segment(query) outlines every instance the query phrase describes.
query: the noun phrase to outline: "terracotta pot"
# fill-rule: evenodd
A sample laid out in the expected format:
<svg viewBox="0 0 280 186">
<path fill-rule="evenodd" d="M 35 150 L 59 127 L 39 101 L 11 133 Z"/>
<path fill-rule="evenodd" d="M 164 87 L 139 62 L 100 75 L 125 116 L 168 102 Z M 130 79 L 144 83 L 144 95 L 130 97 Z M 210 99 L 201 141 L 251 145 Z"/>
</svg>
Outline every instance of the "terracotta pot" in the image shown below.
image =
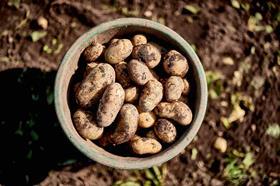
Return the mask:
<svg viewBox="0 0 280 186">
<path fill-rule="evenodd" d="M 65 55 L 58 70 L 55 83 L 55 102 L 56 112 L 61 125 L 66 135 L 69 139 L 80 151 L 91 159 L 108 166 L 116 168 L 127 169 L 138 169 L 147 168 L 155 165 L 159 165 L 169 160 L 179 154 L 192 140 L 197 133 L 202 123 L 205 114 L 207 103 L 207 85 L 204 71 L 200 61 L 193 49 L 181 36 L 169 28 L 159 23 L 144 19 L 136 18 L 122 18 L 101 24 L 93 28 L 78 38 Z M 141 158 L 133 157 L 126 157 L 113 154 L 96 145 L 90 141 L 84 139 L 79 135 L 74 127 L 72 122 L 68 99 L 68 92 L 71 78 L 76 71 L 81 52 L 93 41 L 95 40 L 101 43 L 105 43 L 115 37 L 126 36 L 134 33 L 144 33 L 167 43 L 169 47 L 171 46 L 180 52 L 188 58 L 190 69 L 188 73 L 188 79 L 192 80 L 190 84 L 193 95 L 191 95 L 192 101 L 193 120 L 191 124 L 185 128 L 185 130 L 174 144 L 157 154 Z"/>
</svg>

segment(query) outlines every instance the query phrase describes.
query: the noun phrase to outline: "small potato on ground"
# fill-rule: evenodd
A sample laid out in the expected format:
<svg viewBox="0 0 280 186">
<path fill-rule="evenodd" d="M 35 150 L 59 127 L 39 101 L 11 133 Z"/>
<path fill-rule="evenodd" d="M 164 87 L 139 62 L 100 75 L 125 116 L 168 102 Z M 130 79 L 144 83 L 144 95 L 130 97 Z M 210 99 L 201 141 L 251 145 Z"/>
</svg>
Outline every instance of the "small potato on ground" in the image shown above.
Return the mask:
<svg viewBox="0 0 280 186">
<path fill-rule="evenodd" d="M 125 93 L 122 87 L 119 83 L 114 83 L 107 86 L 107 87 L 100 101 L 97 112 L 97 124 L 102 127 L 106 127 L 112 124 L 121 108 L 124 102 Z"/>
<path fill-rule="evenodd" d="M 159 50 L 154 46 L 148 43 L 146 44 L 139 45 L 135 47 L 134 48 L 132 52 L 132 57 L 144 62 L 149 68 L 153 68 L 157 66 L 159 63 L 161 59 L 161 54 Z"/>
<path fill-rule="evenodd" d="M 189 68 L 189 66 L 187 60 L 183 55 L 178 52 L 174 50 L 170 50 L 164 57 L 163 66 L 165 71 L 170 75 L 184 77 L 186 74 Z"/>
<path fill-rule="evenodd" d="M 83 54 L 82 54 L 84 59 L 86 60 L 84 61 L 90 62 L 94 62 L 102 53 L 105 47 L 101 44 L 94 42 L 96 43 L 93 43 L 86 48 L 83 52 Z"/>
<path fill-rule="evenodd" d="M 147 66 L 142 62 L 138 61 L 140 60 L 132 59 L 128 64 L 128 69 L 129 75 L 132 80 L 139 85 L 145 85 L 149 80 L 154 79 L 154 78 L 151 72 Z"/>
<path fill-rule="evenodd" d="M 125 61 L 121 62 L 115 65 L 116 79 L 123 87 L 123 88 L 127 88 L 127 87 L 131 86 L 131 80 L 129 76 L 128 69 L 128 65 Z"/>
<path fill-rule="evenodd" d="M 130 104 L 124 104 L 121 109 L 119 115 L 120 119 L 117 125 L 117 127 L 112 135 L 111 134 L 110 140 L 114 145 L 118 145 L 129 141 L 135 134 L 137 130 L 138 124 L 139 114 L 137 109 L 134 105 Z"/>
<path fill-rule="evenodd" d="M 175 139 L 177 134 L 175 126 L 169 121 L 166 119 L 158 119 L 154 126 L 154 131 L 157 137 L 161 140 L 166 143 L 170 143 L 174 141 Z"/>
<path fill-rule="evenodd" d="M 147 39 L 144 35 L 140 34 L 136 34 L 138 35 L 133 36 L 132 41 L 133 46 L 135 46 L 145 44 L 147 43 Z"/>
<path fill-rule="evenodd" d="M 74 113 L 73 117 L 73 121 L 76 128 L 79 134 L 84 138 L 91 140 L 95 140 L 101 137 L 101 136 L 103 132 L 103 128 L 98 126 L 97 125 L 93 120 L 92 113 L 84 111 L 80 109 L 79 109 Z"/>
<path fill-rule="evenodd" d="M 89 107 L 93 105 L 95 103 L 101 98 L 103 93 L 107 86 L 108 85 L 114 82 L 115 82 L 115 72 L 112 66 L 108 64 L 104 63 L 99 63 L 88 73 L 80 84 L 76 91 L 76 99 L 78 104 L 82 107 Z"/>
<path fill-rule="evenodd" d="M 152 112 L 143 112 L 139 114 L 139 121 L 138 123 L 139 127 L 144 128 L 148 128 L 154 125 L 155 121 L 156 121 L 156 117 L 154 113 Z"/>
<path fill-rule="evenodd" d="M 150 138 L 136 136 L 131 140 L 130 144 L 134 153 L 141 155 L 146 154 L 154 154 L 160 152 L 160 151 L 162 148 L 162 146 L 157 140 Z"/>
<path fill-rule="evenodd" d="M 148 81 L 143 90 L 139 99 L 139 108 L 144 112 L 149 112 L 153 110 L 162 99 L 163 97 L 163 87 L 161 83 L 159 81 L 155 80 L 152 80 Z"/>
<path fill-rule="evenodd" d="M 166 100 L 170 102 L 171 101 L 177 101 L 181 96 L 184 89 L 184 83 L 182 78 L 178 76 L 170 76 L 166 82 L 165 85 L 165 94 Z"/>
<path fill-rule="evenodd" d="M 190 124 L 192 120 L 192 113 L 190 109 L 185 103 L 178 101 L 170 103 L 166 102 L 162 102 L 158 104 L 155 110 L 155 112 L 159 117 L 171 119 L 184 126 Z"/>
<path fill-rule="evenodd" d="M 138 99 L 139 95 L 139 91 L 137 87 L 130 87 L 126 89 L 125 90 L 125 102 L 129 103 L 133 103 L 134 102 Z"/>
<path fill-rule="evenodd" d="M 108 48 L 106 49 L 105 54 L 105 59 L 108 63 L 112 64 L 116 64 L 122 61 L 128 57 L 131 53 L 133 48 L 133 46 L 130 40 L 126 39 L 120 39 L 110 44 Z"/>
</svg>

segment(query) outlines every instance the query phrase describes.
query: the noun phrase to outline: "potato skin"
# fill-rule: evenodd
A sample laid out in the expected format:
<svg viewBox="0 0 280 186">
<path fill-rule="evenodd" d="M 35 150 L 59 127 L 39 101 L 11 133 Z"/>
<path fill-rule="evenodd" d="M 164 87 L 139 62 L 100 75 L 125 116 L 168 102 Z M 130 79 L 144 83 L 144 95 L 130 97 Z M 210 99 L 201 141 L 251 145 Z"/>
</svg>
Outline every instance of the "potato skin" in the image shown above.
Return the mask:
<svg viewBox="0 0 280 186">
<path fill-rule="evenodd" d="M 165 85 L 165 94 L 166 100 L 170 102 L 171 101 L 177 101 L 181 96 L 184 89 L 184 83 L 182 78 L 178 76 L 170 76 L 166 82 Z"/>
<path fill-rule="evenodd" d="M 166 119 L 158 119 L 154 126 L 154 131 L 157 137 L 161 140 L 166 143 L 171 143 L 175 140 L 177 133 L 175 126 L 169 121 Z"/>
<path fill-rule="evenodd" d="M 101 44 L 97 43 L 93 43 L 86 48 L 85 49 L 82 54 L 82 55 L 85 60 L 85 61 L 90 62 L 94 62 L 102 53 L 105 47 Z"/>
<path fill-rule="evenodd" d="M 138 99 L 139 95 L 139 91 L 137 87 L 130 87 L 126 89 L 125 90 L 125 102 L 128 103 L 132 103 L 136 101 Z"/>
<path fill-rule="evenodd" d="M 128 65 L 125 61 L 121 62 L 115 65 L 116 79 L 123 87 L 123 88 L 127 88 L 127 87 L 131 86 L 131 80 L 129 76 L 128 69 Z"/>
<path fill-rule="evenodd" d="M 104 63 L 99 63 L 87 74 L 86 75 L 84 79 L 79 86 L 76 91 L 76 99 L 78 104 L 82 107 L 90 107 L 100 99 L 107 85 L 111 84 L 111 83 L 115 82 L 115 72 L 112 66 L 108 64 Z"/>
<path fill-rule="evenodd" d="M 112 124 L 121 108 L 124 102 L 125 93 L 122 87 L 119 83 L 114 83 L 107 86 L 107 87 L 100 101 L 97 112 L 97 124 L 102 127 L 106 127 Z"/>
<path fill-rule="evenodd" d="M 152 112 L 143 112 L 139 114 L 139 121 L 138 123 L 139 127 L 144 128 L 148 128 L 154 125 L 154 124 L 156 120 L 156 115 Z"/>
<path fill-rule="evenodd" d="M 139 114 L 137 109 L 134 105 L 130 104 L 124 104 L 120 111 L 120 120 L 117 125 L 117 127 L 113 134 L 112 134 L 110 138 L 111 139 L 110 141 L 115 145 L 121 144 L 129 141 L 135 134 L 137 130 L 138 124 Z"/>
<path fill-rule="evenodd" d="M 146 154 L 154 154 L 160 152 L 162 148 L 162 146 L 157 140 L 150 138 L 145 137 L 141 137 L 135 136 L 131 141 L 130 145 L 134 153 L 141 155 Z"/>
<path fill-rule="evenodd" d="M 153 110 L 162 99 L 163 97 L 163 87 L 161 83 L 159 81 L 155 80 L 152 80 L 148 81 L 143 90 L 139 99 L 139 108 L 144 112 L 149 112 Z"/>
<path fill-rule="evenodd" d="M 184 126 L 190 124 L 192 120 L 192 113 L 190 109 L 185 103 L 178 101 L 170 103 L 166 102 L 162 102 L 158 104 L 155 110 L 155 112 L 159 117 L 171 119 Z"/>
<path fill-rule="evenodd" d="M 135 59 L 132 59 L 128 64 L 128 69 L 129 75 L 132 80 L 139 85 L 145 85 L 149 80 L 154 79 L 154 78 L 148 67 L 143 63 Z"/>
<path fill-rule="evenodd" d="M 148 43 L 146 44 L 139 45 L 134 47 L 132 53 L 132 57 L 144 62 L 149 68 L 153 68 L 157 66 L 160 62 L 161 58 L 161 54 L 159 50 L 154 46 Z"/>
<path fill-rule="evenodd" d="M 144 35 L 140 34 L 136 34 L 138 35 L 133 36 L 132 41 L 131 39 L 133 46 L 135 46 L 142 45 L 147 43 L 147 39 Z"/>
<path fill-rule="evenodd" d="M 130 40 L 126 39 L 120 39 L 116 41 L 111 43 L 105 52 L 105 59 L 108 63 L 112 64 L 116 64 L 122 61 L 128 57 L 131 53 L 133 48 L 133 46 Z"/>
<path fill-rule="evenodd" d="M 84 111 L 85 110 L 78 109 L 73 115 L 73 121 L 78 133 L 84 138 L 86 139 L 93 140 L 100 138 L 103 132 L 103 128 L 98 126 L 97 125 L 93 120 L 92 113 Z"/>
<path fill-rule="evenodd" d="M 186 74 L 189 68 L 189 66 L 187 62 L 187 60 L 183 55 L 178 52 L 174 50 L 170 50 L 164 57 L 163 66 L 165 71 L 170 75 L 184 77 Z"/>
<path fill-rule="evenodd" d="M 185 79 L 183 79 L 184 84 L 184 88 L 182 94 L 184 95 L 188 95 L 189 91 L 190 91 L 190 87 L 189 82 Z"/>
</svg>

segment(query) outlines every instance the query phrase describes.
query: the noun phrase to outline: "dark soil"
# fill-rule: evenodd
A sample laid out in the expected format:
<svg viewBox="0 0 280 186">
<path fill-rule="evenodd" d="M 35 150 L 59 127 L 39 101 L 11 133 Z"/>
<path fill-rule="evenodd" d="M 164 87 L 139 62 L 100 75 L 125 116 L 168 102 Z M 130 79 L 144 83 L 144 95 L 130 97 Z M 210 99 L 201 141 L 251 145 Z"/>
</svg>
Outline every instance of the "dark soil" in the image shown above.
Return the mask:
<svg viewBox="0 0 280 186">
<path fill-rule="evenodd" d="M 239 8 L 234 8 L 229 1 L 210 0 L 206 1 L 156 1 L 152 0 L 144 1 L 135 0 L 125 1 L 118 0 L 110 1 L 89 1 L 81 0 L 77 1 L 63 0 L 50 1 L 44 0 L 22 0 L 18 8 L 14 6 L 10 6 L 7 0 L 1 0 L 0 5 L 0 83 L 2 87 L 0 93 L 1 112 L 0 117 L 0 185 L 32 185 L 36 184 L 47 185 L 111 185 L 119 180 L 127 180 L 135 176 L 135 171 L 115 170 L 91 161 L 75 149 L 66 138 L 60 128 L 55 114 L 53 102 L 53 87 L 56 70 L 65 52 L 78 37 L 90 28 L 103 22 L 120 17 L 147 17 L 146 10 L 152 10 L 152 16 L 148 18 L 163 23 L 177 32 L 194 45 L 206 71 L 220 73 L 224 76 L 208 86 L 218 90 L 218 97 L 210 96 L 206 117 L 196 138 L 181 154 L 167 163 L 168 172 L 164 180 L 165 185 L 226 185 L 230 184 L 245 185 L 275 185 L 280 184 L 280 140 L 267 134 L 267 128 L 273 123 L 280 123 L 280 52 L 279 48 L 280 26 L 280 8 L 279 1 L 268 1 L 256 0 L 248 1 L 251 9 Z M 234 121 L 229 129 L 224 126 L 221 117 L 228 118 L 234 107 L 230 98 L 238 93 L 251 98 L 253 109 L 249 106 L 247 100 L 243 100 L 237 103 L 244 112 L 244 117 Z M 259 24 L 264 25 L 272 25 L 273 29 L 271 33 L 264 31 L 252 31 L 248 26 L 248 19 L 258 12 L 263 17 Z M 41 31 L 36 22 L 39 16 L 44 16 L 48 21 L 47 35 L 36 42 L 32 42 L 30 35 L 33 31 Z M 226 176 L 225 173 L 229 168 L 230 161 L 241 166 L 244 154 L 253 153 L 253 161 L 249 168 L 234 166 L 239 172 L 237 176 Z M 227 140 L 227 152 L 221 153 L 213 147 L 213 143 L 219 135 Z M 194 4 L 200 7 L 200 12 L 192 14 L 183 7 L 188 4 Z M 224 57 L 230 57 L 234 63 L 229 65 L 223 61 Z M 194 157 L 194 148 L 199 153 Z"/>
</svg>

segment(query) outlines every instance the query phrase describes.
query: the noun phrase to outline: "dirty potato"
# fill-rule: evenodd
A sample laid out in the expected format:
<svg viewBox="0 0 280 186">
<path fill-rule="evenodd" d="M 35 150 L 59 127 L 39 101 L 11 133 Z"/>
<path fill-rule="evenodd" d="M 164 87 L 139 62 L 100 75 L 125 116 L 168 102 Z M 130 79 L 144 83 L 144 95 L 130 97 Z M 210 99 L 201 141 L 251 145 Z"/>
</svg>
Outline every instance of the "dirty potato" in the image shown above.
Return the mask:
<svg viewBox="0 0 280 186">
<path fill-rule="evenodd" d="M 102 63 L 100 63 L 97 65 L 89 72 L 81 83 L 76 92 L 76 99 L 78 104 L 82 107 L 90 107 L 100 99 L 107 85 L 111 84 L 111 83 L 115 82 L 115 72 L 112 66 L 108 64 Z"/>
<path fill-rule="evenodd" d="M 175 126 L 169 121 L 166 119 L 158 119 L 154 126 L 154 131 L 157 137 L 162 141 L 166 143 L 170 143 L 174 141 L 176 137 L 177 134 Z"/>
<path fill-rule="evenodd" d="M 130 104 L 124 104 L 120 111 L 119 115 L 119 119 L 120 119 L 117 125 L 117 127 L 113 134 L 111 135 L 110 140 L 114 145 L 116 145 L 124 143 L 129 141 L 135 134 L 137 130 L 139 116 L 137 108 L 134 105 Z"/>
<path fill-rule="evenodd" d="M 119 83 L 114 83 L 107 86 L 107 87 L 100 101 L 97 112 L 97 124 L 102 127 L 106 127 L 112 124 L 121 108 L 124 102 L 125 93 L 122 87 Z"/>
<path fill-rule="evenodd" d="M 130 87 L 126 89 L 125 90 L 125 102 L 129 103 L 133 103 L 134 102 L 138 99 L 139 95 L 139 91 L 137 87 Z"/>
<path fill-rule="evenodd" d="M 82 55 L 85 60 L 85 61 L 90 62 L 94 62 L 102 53 L 105 47 L 101 44 L 95 42 L 90 45 L 84 50 Z"/>
<path fill-rule="evenodd" d="M 189 68 L 189 66 L 187 62 L 187 60 L 183 55 L 176 51 L 175 50 L 171 50 L 165 55 L 163 63 L 164 70 L 170 75 L 179 76 L 184 77 L 186 74 Z"/>
<path fill-rule="evenodd" d="M 139 121 L 138 123 L 139 127 L 144 128 L 148 128 L 152 126 L 153 126 L 154 122 L 155 124 L 156 118 L 156 117 L 154 113 L 152 112 L 143 112 L 139 114 Z"/>
<path fill-rule="evenodd" d="M 108 48 L 106 49 L 105 54 L 105 59 L 108 63 L 112 64 L 116 64 L 122 61 L 128 57 L 131 53 L 133 48 L 133 46 L 130 40 L 126 39 L 120 39 L 110 44 Z"/>
<path fill-rule="evenodd" d="M 170 76 L 166 82 L 165 85 L 165 94 L 166 100 L 170 102 L 170 101 L 174 101 L 178 100 L 181 96 L 182 93 L 184 89 L 184 83 L 182 78 L 178 76 Z"/>
<path fill-rule="evenodd" d="M 121 62 L 115 65 L 116 79 L 123 87 L 124 88 L 126 88 L 130 86 L 131 84 L 131 80 L 128 73 L 128 66 L 126 62 Z"/>
<path fill-rule="evenodd" d="M 133 36 L 132 41 L 133 46 L 138 46 L 139 45 L 146 44 L 147 43 L 147 39 L 144 35 L 140 34 L 136 34 L 138 35 Z"/>
<path fill-rule="evenodd" d="M 73 117 L 73 121 L 76 128 L 78 132 L 82 137 L 91 140 L 95 140 L 102 136 L 103 130 L 103 128 L 98 126 L 97 125 L 93 120 L 92 113 L 84 111 L 80 109 L 79 109 L 74 113 Z"/>
<path fill-rule="evenodd" d="M 146 154 L 154 154 L 160 152 L 160 151 L 162 148 L 162 146 L 157 140 L 150 138 L 135 136 L 131 141 L 130 145 L 134 153 L 141 155 Z"/>
<path fill-rule="evenodd" d="M 128 69 L 129 75 L 132 80 L 139 85 L 143 85 L 147 83 L 149 80 L 154 79 L 154 78 L 148 67 L 143 63 L 137 60 L 133 59 L 128 63 Z"/>
<path fill-rule="evenodd" d="M 149 112 L 153 110 L 162 99 L 163 97 L 163 87 L 161 83 L 159 81 L 155 80 L 152 80 L 148 81 L 143 90 L 139 99 L 139 108 L 144 112 Z"/>
<path fill-rule="evenodd" d="M 184 84 L 184 88 L 182 94 L 184 95 L 188 95 L 189 91 L 190 91 L 190 87 L 189 82 L 185 79 L 183 79 Z"/>
<path fill-rule="evenodd" d="M 182 125 L 187 125 L 191 123 L 192 119 L 192 113 L 190 109 L 185 103 L 177 101 L 178 102 L 167 103 L 169 102 L 162 102 L 158 104 L 155 110 L 155 112 L 159 117 L 171 119 Z"/>
<path fill-rule="evenodd" d="M 154 46 L 148 43 L 146 44 L 139 45 L 135 47 L 134 46 L 132 53 L 132 57 L 144 62 L 149 68 L 153 68 L 157 66 L 159 63 L 161 59 L 161 54 L 159 50 Z"/>
<path fill-rule="evenodd" d="M 85 71 L 83 75 L 84 79 L 98 64 L 97 62 L 89 62 L 91 63 L 88 63 L 87 62 Z"/>
</svg>

